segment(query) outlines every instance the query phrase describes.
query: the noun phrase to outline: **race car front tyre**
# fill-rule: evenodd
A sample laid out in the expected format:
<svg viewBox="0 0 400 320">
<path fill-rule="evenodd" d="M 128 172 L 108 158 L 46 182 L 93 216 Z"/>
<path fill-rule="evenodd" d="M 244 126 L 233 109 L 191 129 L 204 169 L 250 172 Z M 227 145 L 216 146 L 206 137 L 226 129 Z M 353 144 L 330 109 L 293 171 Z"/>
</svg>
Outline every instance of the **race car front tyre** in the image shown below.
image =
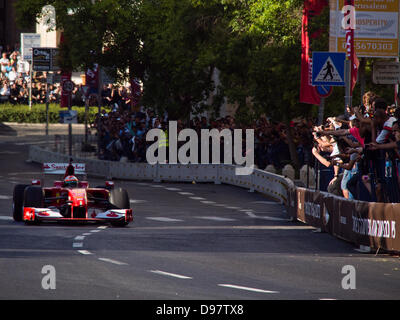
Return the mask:
<svg viewBox="0 0 400 320">
<path fill-rule="evenodd" d="M 25 185 L 19 184 L 14 187 L 13 194 L 13 218 L 14 220 L 19 222 L 23 220 L 23 211 L 24 193 L 25 189 L 30 186 L 29 185 Z"/>
<path fill-rule="evenodd" d="M 25 189 L 24 196 L 24 207 L 41 208 L 43 208 L 44 204 L 44 196 L 42 187 L 38 186 L 30 186 Z"/>
<path fill-rule="evenodd" d="M 122 188 L 115 188 L 111 190 L 110 189 L 110 194 L 109 201 L 115 210 L 116 209 L 129 209 L 130 207 L 130 201 L 129 196 L 126 190 Z"/>
<path fill-rule="evenodd" d="M 115 188 L 111 190 L 110 189 L 110 194 L 109 201 L 113 208 L 116 209 L 129 209 L 130 207 L 130 201 L 129 196 L 126 190 L 122 188 Z M 123 227 L 129 224 L 129 222 L 122 220 L 123 221 L 119 221 L 111 222 L 111 225 L 117 227 Z"/>
<path fill-rule="evenodd" d="M 24 194 L 24 207 L 41 208 L 43 208 L 44 204 L 44 195 L 42 187 L 38 186 L 29 186 L 25 189 Z M 26 224 L 31 225 L 36 225 L 40 223 L 40 222 L 35 220 L 33 221 L 25 221 Z"/>
</svg>

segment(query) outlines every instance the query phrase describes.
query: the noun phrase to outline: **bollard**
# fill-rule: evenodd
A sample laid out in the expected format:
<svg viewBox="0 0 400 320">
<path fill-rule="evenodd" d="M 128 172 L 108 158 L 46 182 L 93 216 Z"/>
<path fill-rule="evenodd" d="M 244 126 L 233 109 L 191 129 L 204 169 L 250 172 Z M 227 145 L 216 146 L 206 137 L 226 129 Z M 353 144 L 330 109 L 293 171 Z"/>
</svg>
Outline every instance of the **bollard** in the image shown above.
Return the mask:
<svg viewBox="0 0 400 320">
<path fill-rule="evenodd" d="M 266 173 L 267 172 L 268 172 L 276 174 L 276 170 L 274 166 L 271 164 L 269 165 L 265 168 Z"/>
<path fill-rule="evenodd" d="M 300 180 L 306 187 L 307 185 L 307 180 L 308 182 L 308 188 L 314 188 L 315 186 L 315 171 L 313 168 L 306 165 L 302 165 L 304 166 L 300 169 Z M 307 177 L 308 174 L 308 179 Z"/>
<path fill-rule="evenodd" d="M 295 171 L 293 167 L 289 164 L 285 166 L 282 171 L 282 174 L 292 180 L 296 179 L 295 178 Z"/>
</svg>

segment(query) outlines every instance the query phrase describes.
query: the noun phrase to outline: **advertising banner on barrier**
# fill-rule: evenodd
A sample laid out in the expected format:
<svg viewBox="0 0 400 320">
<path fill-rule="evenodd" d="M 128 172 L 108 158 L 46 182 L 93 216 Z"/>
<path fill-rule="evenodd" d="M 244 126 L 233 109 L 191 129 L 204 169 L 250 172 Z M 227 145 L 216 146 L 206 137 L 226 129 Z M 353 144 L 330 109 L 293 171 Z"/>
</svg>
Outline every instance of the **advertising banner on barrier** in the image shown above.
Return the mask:
<svg viewBox="0 0 400 320">
<path fill-rule="evenodd" d="M 400 251 L 400 239 L 397 235 L 396 231 L 396 227 L 400 222 L 400 204 L 376 203 L 372 203 L 348 200 L 322 192 L 300 188 L 296 188 L 296 199 L 292 199 L 295 194 L 291 193 L 288 209 L 291 216 L 311 226 L 318 228 L 339 238 L 353 243 L 357 245 L 362 245 L 377 249 L 379 248 L 391 251 Z M 297 206 L 292 206 L 297 200 Z"/>
<path fill-rule="evenodd" d="M 323 228 L 322 214 L 323 202 L 323 195 L 318 191 L 306 190 L 305 192 L 304 215 L 306 223 L 317 228 Z"/>
<path fill-rule="evenodd" d="M 354 206 L 354 202 L 350 201 L 344 201 L 338 197 L 334 198 L 335 205 L 335 209 L 334 216 L 332 217 L 334 221 L 333 226 L 333 234 L 337 237 L 343 239 L 347 241 L 354 241 L 352 234 L 352 219 L 353 213 L 355 209 Z"/>
<path fill-rule="evenodd" d="M 357 212 L 358 215 L 353 217 L 353 232 L 358 236 L 355 240 L 359 241 L 363 240 L 359 237 L 367 237 L 369 240 L 370 246 L 374 248 L 381 248 L 389 250 L 400 250 L 400 242 L 396 233 L 396 225 L 400 220 L 399 214 L 396 214 L 396 209 L 399 210 L 400 208 L 399 204 L 375 203 L 370 203 L 369 206 L 367 215 L 365 215 L 365 211 Z M 359 214 L 364 212 L 364 215 Z"/>
<path fill-rule="evenodd" d="M 342 204 L 340 212 L 343 216 L 344 212 L 348 213 L 346 217 L 346 221 L 342 222 L 347 222 L 346 227 L 347 238 L 351 241 L 360 245 L 370 246 L 373 247 L 370 242 L 370 239 L 367 231 L 366 233 L 364 229 L 365 225 L 358 222 L 364 221 L 368 218 L 370 210 L 370 205 L 369 203 L 357 201 L 358 202 L 339 200 Z M 351 205 L 351 211 L 347 210 Z"/>
<path fill-rule="evenodd" d="M 322 209 L 321 216 L 322 221 L 323 225 L 321 228 L 322 231 L 332 234 L 333 232 L 336 214 L 337 210 L 337 206 L 335 200 L 335 198 L 325 193 L 322 193 L 320 199 L 322 200 L 321 209 Z"/>
</svg>

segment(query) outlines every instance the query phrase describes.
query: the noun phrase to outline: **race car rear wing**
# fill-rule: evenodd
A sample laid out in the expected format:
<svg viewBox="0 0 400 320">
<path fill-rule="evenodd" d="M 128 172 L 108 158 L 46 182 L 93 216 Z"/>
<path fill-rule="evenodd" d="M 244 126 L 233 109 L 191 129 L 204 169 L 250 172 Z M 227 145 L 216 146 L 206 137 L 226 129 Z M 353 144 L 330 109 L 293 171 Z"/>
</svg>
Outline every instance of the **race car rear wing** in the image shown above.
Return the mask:
<svg viewBox="0 0 400 320">
<path fill-rule="evenodd" d="M 64 175 L 69 164 L 67 163 L 43 163 L 43 173 L 46 174 Z M 86 168 L 85 164 L 79 163 L 72 163 L 73 168 L 74 166 L 75 175 L 86 175 Z"/>
</svg>

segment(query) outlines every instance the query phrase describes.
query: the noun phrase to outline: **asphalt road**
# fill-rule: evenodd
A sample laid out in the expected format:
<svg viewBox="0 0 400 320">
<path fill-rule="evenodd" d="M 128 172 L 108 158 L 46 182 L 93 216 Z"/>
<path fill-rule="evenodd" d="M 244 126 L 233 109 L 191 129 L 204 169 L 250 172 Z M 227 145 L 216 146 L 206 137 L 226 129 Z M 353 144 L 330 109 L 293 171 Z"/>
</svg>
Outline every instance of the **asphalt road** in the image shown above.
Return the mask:
<svg viewBox="0 0 400 320">
<path fill-rule="evenodd" d="M 314 229 L 300 223 L 289 222 L 284 207 L 257 193 L 250 193 L 243 189 L 225 185 L 201 184 L 182 184 L 116 181 L 116 185 L 125 187 L 129 193 L 135 221 L 126 228 L 116 228 L 96 224 L 78 225 L 46 224 L 31 226 L 15 222 L 11 219 L 13 186 L 18 183 L 25 183 L 40 176 L 40 165 L 26 163 L 29 144 L 46 144 L 41 130 L 13 127 L 17 131 L 0 129 L 0 299 L 169 299 L 173 300 L 190 299 L 266 299 L 400 299 L 400 258 L 387 255 L 362 254 L 354 250 L 354 246 L 323 233 L 316 233 Z M 342 289 L 342 268 L 347 265 L 354 266 L 356 273 L 356 289 Z M 52 265 L 56 273 L 56 288 L 48 290 L 42 288 L 43 266 Z M 92 185 L 101 184 L 99 179 L 88 179 Z"/>
</svg>

